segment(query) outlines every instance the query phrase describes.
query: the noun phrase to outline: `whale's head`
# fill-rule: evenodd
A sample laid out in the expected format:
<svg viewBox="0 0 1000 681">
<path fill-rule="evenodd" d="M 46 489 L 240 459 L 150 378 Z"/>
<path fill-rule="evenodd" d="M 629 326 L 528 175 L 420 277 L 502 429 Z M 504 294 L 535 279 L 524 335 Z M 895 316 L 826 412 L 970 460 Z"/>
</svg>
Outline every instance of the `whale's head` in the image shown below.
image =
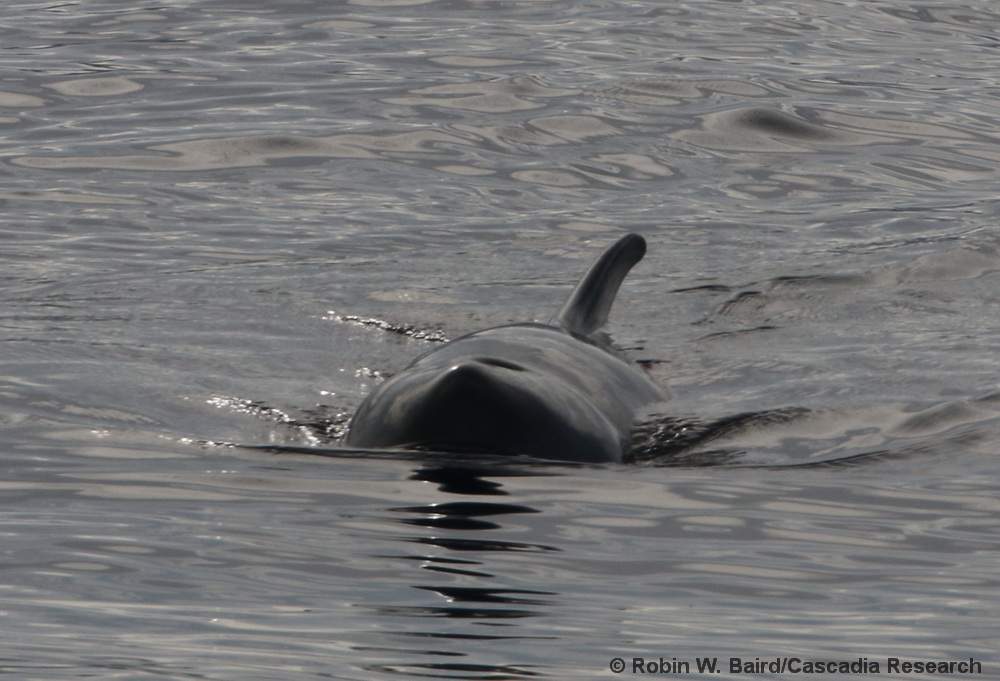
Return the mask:
<svg viewBox="0 0 1000 681">
<path fill-rule="evenodd" d="M 618 434 L 598 408 L 575 388 L 553 380 L 552 375 L 541 375 L 529 366 L 505 359 L 481 356 L 462 359 L 439 367 L 405 371 L 382 384 L 365 400 L 352 419 L 345 442 L 348 446 L 363 448 L 398 448 L 484 454 L 525 455 L 545 459 L 581 461 L 621 461 L 622 444 Z"/>
</svg>

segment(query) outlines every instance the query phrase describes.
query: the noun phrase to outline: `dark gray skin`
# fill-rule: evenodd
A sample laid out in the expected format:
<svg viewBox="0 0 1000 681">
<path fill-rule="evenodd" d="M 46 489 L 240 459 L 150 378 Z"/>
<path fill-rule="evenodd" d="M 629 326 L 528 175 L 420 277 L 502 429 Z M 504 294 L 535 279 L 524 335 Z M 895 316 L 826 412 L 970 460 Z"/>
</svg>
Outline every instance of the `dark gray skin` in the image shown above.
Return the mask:
<svg viewBox="0 0 1000 681">
<path fill-rule="evenodd" d="M 532 323 L 503 326 L 471 333 L 423 355 L 368 395 L 351 420 L 344 444 L 358 448 L 389 448 L 531 456 L 542 459 L 582 462 L 621 462 L 626 454 L 634 419 L 642 407 L 668 399 L 667 393 L 651 381 L 643 371 L 600 341 L 597 333 L 604 325 L 619 287 L 628 272 L 645 255 L 645 239 L 630 233 L 608 248 L 584 276 L 551 325 Z"/>
</svg>

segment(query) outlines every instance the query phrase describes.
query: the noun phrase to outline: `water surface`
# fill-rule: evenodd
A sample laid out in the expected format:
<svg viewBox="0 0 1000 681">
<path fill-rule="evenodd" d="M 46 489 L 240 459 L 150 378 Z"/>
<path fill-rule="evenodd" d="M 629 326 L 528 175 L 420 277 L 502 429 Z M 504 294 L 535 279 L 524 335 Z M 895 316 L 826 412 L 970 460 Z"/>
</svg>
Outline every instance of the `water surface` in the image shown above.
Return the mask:
<svg viewBox="0 0 1000 681">
<path fill-rule="evenodd" d="M 998 238 L 997 11 L 991 2 L 453 2 L 441 0 L 263 3 L 194 0 L 139 7 L 89 0 L 77 3 L 6 2 L 3 9 L 1 296 L 2 606 L 5 636 L 0 670 L 25 678 L 608 678 L 613 657 L 670 660 L 720 659 L 720 678 L 778 678 L 730 672 L 729 659 L 869 660 L 980 660 L 986 676 L 997 673 L 998 474 Z M 624 285 L 610 328 L 615 341 L 673 393 L 668 422 L 713 435 L 686 444 L 682 457 L 630 466 L 583 467 L 382 456 L 279 454 L 259 446 L 333 448 L 347 416 L 376 382 L 438 342 L 484 326 L 551 317 L 591 259 L 625 230 L 644 234 L 650 253 Z"/>
</svg>

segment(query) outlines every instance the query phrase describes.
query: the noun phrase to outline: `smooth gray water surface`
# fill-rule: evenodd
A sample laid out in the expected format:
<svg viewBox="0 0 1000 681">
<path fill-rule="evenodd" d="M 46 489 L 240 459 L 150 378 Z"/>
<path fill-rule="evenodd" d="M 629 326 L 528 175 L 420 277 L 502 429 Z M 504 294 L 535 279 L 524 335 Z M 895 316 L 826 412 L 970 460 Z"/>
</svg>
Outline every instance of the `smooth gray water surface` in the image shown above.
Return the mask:
<svg viewBox="0 0 1000 681">
<path fill-rule="evenodd" d="M 1000 675 L 1000 323 L 1000 123 L 1000 9 L 992 2 L 523 1 L 369 0 L 281 3 L 180 0 L 139 7 L 98 0 L 52 4 L 12 1 L 1 7 L 0 348 L 0 616 L 0 672 L 22 679 L 634 678 L 633 658 L 685 662 L 718 657 L 719 678 L 788 678 L 792 673 L 731 671 L 729 659 L 861 661 L 888 675 L 887 660 L 980 661 L 985 679 Z M 625 283 L 609 329 L 617 343 L 675 395 L 653 422 L 673 437 L 671 455 L 640 464 L 588 467 L 376 455 L 309 456 L 334 450 L 346 418 L 375 383 L 436 343 L 485 326 L 550 317 L 599 250 L 628 230 L 644 234 L 650 252 Z M 958 671 L 893 678 L 964 678 Z"/>
</svg>

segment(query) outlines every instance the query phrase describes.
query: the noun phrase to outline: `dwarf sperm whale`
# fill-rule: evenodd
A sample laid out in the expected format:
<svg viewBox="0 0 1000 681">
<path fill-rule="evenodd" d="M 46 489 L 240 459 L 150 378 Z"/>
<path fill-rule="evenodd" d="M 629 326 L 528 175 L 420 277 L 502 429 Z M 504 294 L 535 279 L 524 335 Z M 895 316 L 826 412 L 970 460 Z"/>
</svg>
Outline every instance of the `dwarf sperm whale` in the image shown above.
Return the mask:
<svg viewBox="0 0 1000 681">
<path fill-rule="evenodd" d="M 359 448 L 391 448 L 530 456 L 545 459 L 585 462 L 623 461 L 638 410 L 668 397 L 641 369 L 606 344 L 598 333 L 605 324 L 618 290 L 628 271 L 645 256 L 646 242 L 639 234 L 628 234 L 609 247 L 586 273 L 550 324 L 520 323 L 481 330 L 456 339 L 421 356 L 369 394 L 350 421 L 344 444 Z"/>
</svg>

